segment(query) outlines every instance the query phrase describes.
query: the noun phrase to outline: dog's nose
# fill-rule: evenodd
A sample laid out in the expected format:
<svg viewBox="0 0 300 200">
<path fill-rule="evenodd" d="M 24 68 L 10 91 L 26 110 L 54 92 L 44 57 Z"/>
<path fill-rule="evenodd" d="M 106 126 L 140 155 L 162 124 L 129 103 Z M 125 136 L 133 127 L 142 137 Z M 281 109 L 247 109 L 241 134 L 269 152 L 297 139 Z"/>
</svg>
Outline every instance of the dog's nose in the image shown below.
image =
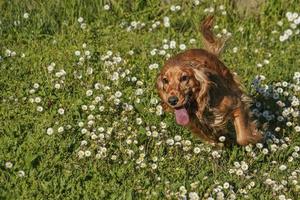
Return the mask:
<svg viewBox="0 0 300 200">
<path fill-rule="evenodd" d="M 168 98 L 168 103 L 169 101 L 170 105 L 175 106 L 176 105 L 178 101 L 178 97 L 174 96 L 172 96 Z"/>
</svg>

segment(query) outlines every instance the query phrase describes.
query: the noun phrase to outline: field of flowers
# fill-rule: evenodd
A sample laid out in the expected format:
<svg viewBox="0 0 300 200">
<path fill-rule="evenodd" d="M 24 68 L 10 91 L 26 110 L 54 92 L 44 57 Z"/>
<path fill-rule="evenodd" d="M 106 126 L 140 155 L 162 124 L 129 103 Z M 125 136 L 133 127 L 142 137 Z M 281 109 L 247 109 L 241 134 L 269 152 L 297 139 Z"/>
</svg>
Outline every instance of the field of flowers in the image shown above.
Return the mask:
<svg viewBox="0 0 300 200">
<path fill-rule="evenodd" d="M 283 1 L 268 1 L 260 7 L 258 14 L 244 16 L 239 13 L 229 0 L 206 0 L 174 1 L 170 0 L 102 1 L 85 0 L 37 1 L 5 0 L 0 3 L 0 199 L 211 199 L 300 199 L 300 115 L 299 111 L 300 85 L 300 4 L 299 0 Z M 185 49 L 202 47 L 199 26 L 201 19 L 211 14 L 215 15 L 214 31 L 218 37 L 230 37 L 221 59 L 229 68 L 238 74 L 247 92 L 253 99 L 253 114 L 264 126 L 264 133 L 268 139 L 265 145 L 261 144 L 221 149 L 216 149 L 204 144 L 187 130 L 176 124 L 173 115 L 163 112 L 155 87 L 155 80 L 161 66 L 167 58 Z"/>
</svg>

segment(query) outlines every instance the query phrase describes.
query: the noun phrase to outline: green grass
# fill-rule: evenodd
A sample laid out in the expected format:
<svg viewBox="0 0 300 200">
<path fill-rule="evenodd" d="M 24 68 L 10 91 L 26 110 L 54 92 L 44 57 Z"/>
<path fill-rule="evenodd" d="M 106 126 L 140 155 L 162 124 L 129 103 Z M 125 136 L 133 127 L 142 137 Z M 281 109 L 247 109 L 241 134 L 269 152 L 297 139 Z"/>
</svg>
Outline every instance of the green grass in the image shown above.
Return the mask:
<svg viewBox="0 0 300 200">
<path fill-rule="evenodd" d="M 220 28 L 213 30 L 216 34 L 225 29 L 232 33 L 221 60 L 233 71 L 237 72 L 248 93 L 263 104 L 261 112 L 266 109 L 276 116 L 281 115 L 282 109 L 278 110 L 274 100 L 265 98 L 250 87 L 257 74 L 267 77 L 261 85 L 286 81 L 292 84 L 295 71 L 299 71 L 300 39 L 293 28 L 293 35 L 287 40 L 280 43 L 279 38 L 289 27 L 290 23 L 285 16 L 287 12 L 300 12 L 299 1 L 270 1 L 263 6 L 259 15 L 246 17 L 240 16 L 228 1 L 204 1 L 195 7 L 191 1 L 161 1 L 157 0 L 143 1 L 95 1 L 89 0 L 36 1 L 0 1 L 0 176 L 0 199 L 173 199 L 189 197 L 190 192 L 196 192 L 201 199 L 212 197 L 221 199 L 221 191 L 226 199 L 233 195 L 238 199 L 276 199 L 285 197 L 295 199 L 300 196 L 300 175 L 299 160 L 295 148 L 300 145 L 299 133 L 294 128 L 299 125 L 299 117 L 287 117 L 280 123 L 275 119 L 270 122 L 269 131 L 274 132 L 275 127 L 281 128 L 277 136 L 281 141 L 275 145 L 271 142 L 264 150 L 270 149 L 266 155 L 257 147 L 234 147 L 230 149 L 216 150 L 204 144 L 187 130 L 177 125 L 171 114 L 156 115 L 157 104 L 152 104 L 151 99 L 155 98 L 159 100 L 155 88 L 155 80 L 159 69 L 150 70 L 148 65 L 156 63 L 161 67 L 167 57 L 156 54 L 151 57 L 150 52 L 155 48 L 161 50 L 166 39 L 168 43 L 172 40 L 176 41 L 176 49 L 165 50 L 172 55 L 179 52 L 179 44 L 186 44 L 187 48 L 201 48 L 201 38 L 198 28 L 201 19 L 208 14 L 204 12 L 205 8 L 215 7 L 215 23 Z M 236 169 L 234 162 L 246 162 L 249 168 L 243 175 L 237 175 L 235 171 L 231 174 L 231 169 Z M 105 60 L 113 62 L 113 56 L 121 56 L 121 62 L 108 66 L 102 58 L 106 55 L 108 50 L 114 54 Z M 129 31 L 125 30 L 133 20 L 146 24 L 143 28 Z M 121 90 L 120 104 L 116 106 L 111 96 Z M 178 144 L 168 145 L 167 141 L 180 134 L 181 140 Z M 171 28 L 165 28 L 162 21 L 166 15 L 170 18 Z M 292 96 L 299 98 L 299 90 L 284 88 Z M 107 150 L 105 157 L 97 158 L 97 154 L 104 146 Z M 290 107 L 290 99 L 281 94 L 279 99 L 287 103 L 286 107 Z M 111 81 L 112 72 L 118 72 L 120 76 L 118 81 Z M 182 10 L 175 12 L 170 10 L 171 5 L 180 5 Z M 67 74 L 59 78 L 54 76 L 62 68 Z M 78 17 L 83 17 L 86 28 L 81 29 Z M 161 21 L 159 27 L 149 31 L 155 21 Z M 98 90 L 93 87 L 97 83 L 110 88 L 106 90 L 102 87 Z M 80 151 L 91 152 L 90 156 L 79 157 Z M 140 85 L 126 79 L 133 77 L 144 84 Z M 152 133 L 159 132 L 157 137 L 147 135 L 147 129 L 151 129 Z M 224 4 L 227 14 L 223 15 L 218 7 Z M 56 63 L 53 72 L 49 74 L 48 67 L 52 63 Z M 99 102 L 93 102 L 96 96 L 102 95 L 104 99 Z M 139 96 L 135 93 L 138 88 L 143 89 L 143 94 Z M 53 128 L 54 132 L 51 136 L 47 134 L 47 128 Z M 132 110 L 125 110 L 125 104 L 132 105 Z M 58 113 L 59 107 L 65 110 L 63 116 Z M 230 184 L 229 188 L 221 188 L 226 181 Z M 104 10 L 104 4 L 110 4 L 110 10 Z M 40 97 L 42 101 L 31 103 L 36 97 Z M 196 147 L 200 148 L 200 154 L 193 153 Z M 88 90 L 93 90 L 92 96 L 85 95 Z M 90 50 L 89 60 L 83 53 Z M 35 83 L 39 83 L 39 88 L 32 91 Z M 291 127 L 286 126 L 287 120 L 293 123 Z M 82 51 L 80 56 L 74 55 L 77 50 Z M 44 109 L 41 113 L 37 111 L 39 105 Z M 64 127 L 64 132 L 58 132 L 58 127 Z M 15 56 L 9 55 L 8 50 L 15 52 Z M 85 57 L 84 61 L 78 64 L 80 57 Z M 196 39 L 194 45 L 189 42 L 192 38 Z M 105 106 L 104 111 L 99 111 L 99 106 Z M 280 170 L 281 165 L 287 166 L 286 170 Z M 89 107 L 86 111 L 82 108 L 83 104 Z M 97 135 L 97 139 L 92 139 L 93 132 Z M 24 13 L 29 13 L 29 17 L 24 19 Z M 90 105 L 95 105 L 95 110 L 90 110 Z M 137 123 L 137 118 L 142 119 L 142 124 Z M 275 182 L 266 184 L 268 178 Z M 238 48 L 237 53 L 232 52 L 234 47 Z M 299 105 L 293 107 L 295 111 L 299 110 Z M 281 19 L 283 26 L 276 25 Z M 55 89 L 57 82 L 62 88 Z M 104 127 L 103 135 L 98 128 Z M 284 141 L 284 137 L 289 137 L 289 142 Z M 263 64 L 266 58 L 270 64 Z M 80 145 L 84 139 L 87 145 Z M 161 126 L 161 122 L 166 124 L 165 128 Z M 243 26 L 243 33 L 238 30 Z M 87 73 L 92 68 L 93 74 Z M 127 75 L 122 79 L 122 72 Z M 24 171 L 26 176 L 20 176 Z M 130 157 L 128 151 L 133 152 Z M 131 56 L 128 51 L 134 52 Z M 260 62 L 263 66 L 257 67 Z M 89 125 L 89 121 L 95 122 Z M 85 42 L 87 47 L 83 48 Z"/>
</svg>

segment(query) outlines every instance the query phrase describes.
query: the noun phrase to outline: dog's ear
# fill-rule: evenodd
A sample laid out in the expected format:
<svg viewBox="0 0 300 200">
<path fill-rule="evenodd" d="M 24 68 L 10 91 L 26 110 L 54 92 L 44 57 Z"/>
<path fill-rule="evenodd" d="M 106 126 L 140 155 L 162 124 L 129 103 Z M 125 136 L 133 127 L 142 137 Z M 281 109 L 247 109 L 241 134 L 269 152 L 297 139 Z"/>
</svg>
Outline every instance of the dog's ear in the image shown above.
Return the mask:
<svg viewBox="0 0 300 200">
<path fill-rule="evenodd" d="M 161 105 L 164 111 L 169 112 L 167 111 L 171 111 L 170 107 L 164 102 L 163 93 L 163 89 L 164 91 L 163 87 L 162 74 L 159 74 L 156 80 L 156 87 L 159 95 L 161 99 Z"/>
<path fill-rule="evenodd" d="M 163 75 L 159 74 L 156 80 L 156 87 L 159 92 L 164 89 L 163 88 L 162 76 Z"/>
<path fill-rule="evenodd" d="M 195 79 L 197 80 L 198 84 L 198 91 L 195 95 L 197 103 L 198 109 L 196 113 L 197 117 L 200 119 L 204 118 L 203 117 L 203 114 L 205 110 L 205 109 L 208 105 L 209 101 L 209 92 L 208 92 L 212 84 L 208 77 L 209 75 L 209 70 L 208 72 L 205 68 L 201 68 L 199 69 L 193 69 Z"/>
</svg>

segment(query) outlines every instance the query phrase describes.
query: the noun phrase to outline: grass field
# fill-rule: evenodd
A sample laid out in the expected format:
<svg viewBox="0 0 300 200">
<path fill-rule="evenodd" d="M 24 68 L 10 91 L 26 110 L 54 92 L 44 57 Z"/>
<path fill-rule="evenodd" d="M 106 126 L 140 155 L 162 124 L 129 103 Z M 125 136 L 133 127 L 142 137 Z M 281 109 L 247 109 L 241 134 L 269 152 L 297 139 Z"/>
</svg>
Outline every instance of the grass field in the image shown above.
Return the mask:
<svg viewBox="0 0 300 200">
<path fill-rule="evenodd" d="M 257 16 L 240 16 L 228 0 L 174 1 L 144 0 L 128 1 L 57 0 L 42 1 L 2 0 L 0 6 L 0 199 L 214 199 L 300 199 L 300 168 L 299 162 L 300 140 L 299 100 L 300 96 L 300 42 L 299 37 L 300 9 L 298 0 L 284 1 L 267 1 Z M 260 121 L 269 125 L 264 131 L 269 137 L 267 146 L 257 145 L 224 149 L 214 149 L 204 144 L 187 130 L 176 124 L 173 115 L 163 112 L 155 88 L 155 80 L 161 66 L 168 57 L 185 49 L 202 47 L 201 38 L 198 28 L 200 21 L 209 14 L 215 15 L 214 32 L 220 36 L 230 36 L 222 59 L 227 66 L 238 74 L 248 94 L 253 97 L 253 112 Z"/>
</svg>

